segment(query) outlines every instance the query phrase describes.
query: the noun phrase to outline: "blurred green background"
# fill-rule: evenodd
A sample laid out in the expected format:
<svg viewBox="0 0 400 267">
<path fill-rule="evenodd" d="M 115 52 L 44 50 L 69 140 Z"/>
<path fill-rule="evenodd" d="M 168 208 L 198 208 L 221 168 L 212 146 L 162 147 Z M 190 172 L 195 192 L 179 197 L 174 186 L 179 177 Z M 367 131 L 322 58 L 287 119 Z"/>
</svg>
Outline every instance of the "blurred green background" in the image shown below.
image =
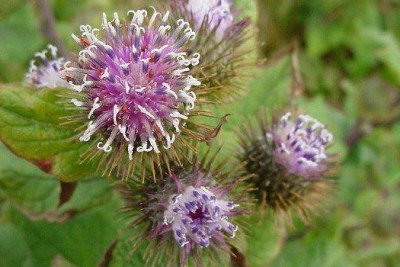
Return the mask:
<svg viewBox="0 0 400 267">
<path fill-rule="evenodd" d="M 218 111 L 232 113 L 219 138 L 231 149 L 236 145 L 233 131 L 247 116 L 256 115 L 260 107 L 283 108 L 293 105 L 322 121 L 335 134 L 335 144 L 332 150 L 339 153 L 340 167 L 337 174 L 337 184 L 335 196 L 328 196 L 324 211 L 308 225 L 296 222 L 296 228 L 285 231 L 267 223 L 259 226 L 259 237 L 250 237 L 247 253 L 252 266 L 399 266 L 400 258 L 400 41 L 400 0 L 301 0 L 275 1 L 259 0 L 255 3 L 238 0 L 234 3 L 253 19 L 253 27 L 258 29 L 257 38 L 263 45 L 258 52 L 259 59 L 267 58 L 267 62 L 254 73 L 256 78 L 247 85 L 249 94 L 232 106 L 221 107 Z M 40 171 L 33 165 L 17 157 L 1 145 L 0 158 L 0 266 L 96 266 L 101 262 L 116 266 L 125 266 L 129 249 L 118 244 L 111 258 L 103 258 L 104 251 L 111 246 L 121 222 L 115 219 L 115 211 L 121 204 L 120 196 L 109 190 L 110 183 L 105 180 L 91 179 L 80 182 L 71 201 L 57 209 L 60 187 L 56 179 Z M 69 35 L 73 32 L 78 33 L 80 24 L 100 25 L 101 12 L 118 11 L 122 14 L 131 9 L 160 1 L 65 0 L 37 1 L 10 0 L 0 2 L 0 83 L 22 82 L 34 52 L 44 49 L 47 43 L 58 44 L 66 56 L 77 48 Z M 74 211 L 72 219 L 64 222 L 60 213 Z M 129 258 L 133 266 L 144 265 L 138 258 Z"/>
</svg>

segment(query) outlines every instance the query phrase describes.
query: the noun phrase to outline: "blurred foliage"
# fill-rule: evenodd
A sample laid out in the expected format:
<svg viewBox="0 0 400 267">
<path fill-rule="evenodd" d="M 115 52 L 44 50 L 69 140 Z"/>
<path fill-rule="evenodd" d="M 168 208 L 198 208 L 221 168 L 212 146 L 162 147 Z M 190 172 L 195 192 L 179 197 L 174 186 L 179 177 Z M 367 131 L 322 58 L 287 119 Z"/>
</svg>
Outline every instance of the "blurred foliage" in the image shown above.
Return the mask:
<svg viewBox="0 0 400 267">
<path fill-rule="evenodd" d="M 218 142 L 226 144 L 225 152 L 228 156 L 236 149 L 235 128 L 250 116 L 257 116 L 260 106 L 270 110 L 282 110 L 290 105 L 319 119 L 335 134 L 335 143 L 331 150 L 338 153 L 341 164 L 337 174 L 337 191 L 335 196 L 327 196 L 329 203 L 319 217 L 315 217 L 310 225 L 296 224 L 296 228 L 284 231 L 268 219 L 260 220 L 256 215 L 249 220 L 248 244 L 245 253 L 251 266 L 397 266 L 400 259 L 400 104 L 400 0 L 325 0 L 304 0 L 274 1 L 258 0 L 258 19 L 252 1 L 236 1 L 238 9 L 250 15 L 258 28 L 258 40 L 265 44 L 259 51 L 260 59 L 267 57 L 267 63 L 254 72 L 255 79 L 248 85 L 249 94 L 233 105 L 218 108 L 218 114 L 232 113 L 218 138 Z M 79 183 L 71 199 L 65 203 L 58 203 L 62 187 L 56 177 L 72 180 L 78 176 L 88 176 L 82 169 L 71 164 L 71 158 L 76 157 L 76 150 L 62 147 L 62 139 L 73 136 L 73 130 L 66 130 L 63 136 L 57 136 L 53 123 L 61 110 L 45 101 L 52 98 L 51 94 L 37 93 L 16 110 L 9 109 L 25 97 L 2 89 L 0 93 L 0 125 L 6 145 L 29 162 L 14 155 L 3 145 L 0 149 L 0 266 L 98 266 L 107 256 L 111 266 L 140 266 L 144 264 L 142 254 L 131 255 L 129 246 L 124 242 L 126 235 L 116 235 L 122 223 L 115 217 L 115 212 L 121 205 L 120 197 L 110 190 L 109 181 L 94 174 Z M 54 43 L 41 29 L 42 10 L 38 1 L 13 0 L 0 2 L 0 83 L 21 82 L 34 53 L 44 48 L 48 42 Z M 78 32 L 80 24 L 100 24 L 102 12 L 126 11 L 161 1 L 63 0 L 50 1 L 55 18 L 55 28 L 67 51 L 76 51 L 77 47 L 69 35 Z M 34 165 L 48 157 L 42 146 L 49 146 L 59 154 L 59 161 L 48 175 Z M 33 129 L 30 138 L 19 135 L 18 129 L 31 119 L 42 122 L 42 128 Z M 34 140 L 35 136 L 46 136 L 54 142 L 36 147 L 25 140 Z M 30 108 L 38 106 L 47 110 L 47 116 L 38 116 Z M 73 177 L 63 177 L 65 167 L 75 171 Z M 112 252 L 104 254 L 116 239 L 120 240 Z M 19 136 L 19 142 L 7 142 L 7 137 Z M 298 97 L 294 97 L 293 90 L 300 92 Z M 25 96 L 33 93 L 26 89 Z"/>
</svg>

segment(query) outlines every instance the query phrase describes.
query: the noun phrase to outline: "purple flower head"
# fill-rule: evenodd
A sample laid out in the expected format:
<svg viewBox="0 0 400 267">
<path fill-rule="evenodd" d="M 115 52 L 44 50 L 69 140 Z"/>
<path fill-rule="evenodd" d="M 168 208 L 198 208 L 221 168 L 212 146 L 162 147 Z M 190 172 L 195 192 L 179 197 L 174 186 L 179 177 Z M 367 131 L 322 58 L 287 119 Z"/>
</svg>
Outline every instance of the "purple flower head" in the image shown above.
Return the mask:
<svg viewBox="0 0 400 267">
<path fill-rule="evenodd" d="M 229 245 L 236 241 L 235 236 L 239 228 L 237 217 L 243 215 L 248 199 L 242 194 L 245 189 L 237 186 L 242 177 L 241 166 L 231 172 L 220 172 L 220 164 L 217 169 L 213 168 L 211 160 L 207 162 L 205 158 L 199 161 L 192 154 L 190 162 L 186 162 L 185 167 L 180 167 L 176 164 L 171 165 L 166 173 L 158 174 L 156 183 L 150 179 L 145 179 L 144 184 L 132 177 L 123 193 L 127 204 L 126 211 L 131 213 L 133 222 L 132 240 L 139 240 L 149 246 L 148 250 L 152 252 L 152 248 L 157 248 L 161 254 L 155 261 L 167 262 L 169 266 L 185 266 L 190 256 L 195 261 L 202 262 L 200 250 L 214 258 L 217 252 L 223 251 L 225 256 L 229 256 Z M 217 259 L 226 260 L 223 256 L 216 256 Z M 159 262 L 154 262 L 155 266 L 159 266 Z M 212 162 L 216 158 L 212 157 Z"/>
<path fill-rule="evenodd" d="M 325 152 L 326 147 L 330 144 L 333 138 L 332 134 L 318 121 L 308 115 L 301 115 L 295 120 L 292 119 L 291 113 L 288 113 L 281 118 L 280 121 L 272 130 L 272 138 L 275 146 L 274 155 L 277 162 L 285 167 L 289 173 L 301 176 L 307 178 L 317 178 L 320 176 L 327 170 L 328 166 L 327 162 L 328 156 Z"/>
<path fill-rule="evenodd" d="M 233 238 L 238 228 L 228 221 L 232 215 L 232 211 L 237 205 L 232 202 L 217 198 L 212 189 L 204 187 L 198 187 L 188 186 L 181 194 L 174 194 L 169 198 L 168 208 L 164 213 L 164 225 L 171 225 L 176 240 L 181 247 L 187 246 L 192 247 L 197 245 L 203 248 L 210 246 L 210 241 L 213 237 L 217 239 L 221 238 L 221 231 L 225 232 Z"/>
<path fill-rule="evenodd" d="M 169 149 L 188 118 L 190 110 L 194 108 L 196 97 L 195 93 L 191 90 L 193 86 L 199 86 L 200 82 L 191 75 L 191 67 L 199 64 L 200 54 L 195 53 L 188 56 L 187 44 L 194 40 L 196 36 L 188 23 L 181 19 L 171 22 L 168 12 L 163 15 L 154 9 L 154 13 L 148 16 L 147 10 L 127 11 L 132 17 L 128 23 L 122 24 L 116 12 L 112 21 L 108 21 L 103 13 L 102 30 L 93 28 L 89 25 L 81 25 L 81 37 L 72 36 L 82 49 L 79 53 L 79 61 L 74 63 L 66 62 L 64 73 L 72 89 L 79 93 L 79 97 L 72 99 L 72 103 L 84 110 L 88 122 L 86 130 L 80 137 L 80 141 L 87 142 L 99 131 L 104 139 L 98 141 L 97 148 L 107 153 L 112 151 L 114 144 L 126 149 L 131 161 L 134 153 L 151 152 L 160 153 L 160 149 Z"/>
<path fill-rule="evenodd" d="M 257 199 L 262 208 L 271 210 L 275 213 L 275 217 L 278 222 L 285 224 L 293 225 L 292 215 L 293 211 L 303 222 L 309 222 L 311 214 L 317 213 L 332 191 L 333 185 L 332 175 L 335 170 L 334 154 L 327 154 L 325 151 L 332 141 L 332 136 L 321 123 L 307 115 L 301 115 L 293 120 L 290 112 L 277 120 L 261 111 L 259 116 L 255 119 L 251 119 L 237 132 L 240 142 L 240 151 L 237 155 L 238 164 L 244 162 L 244 169 L 251 178 L 247 180 L 251 187 L 257 189 L 251 192 Z"/>
<path fill-rule="evenodd" d="M 211 31 L 216 29 L 216 37 L 219 42 L 223 37 L 227 31 L 234 23 L 234 17 L 231 11 L 232 0 L 205 0 L 201 1 L 195 0 L 188 0 L 187 4 L 187 8 L 193 15 L 195 23 L 196 30 L 199 30 L 205 20 L 208 24 L 208 30 Z"/>
<path fill-rule="evenodd" d="M 29 84 L 34 86 L 38 88 L 43 87 L 55 88 L 58 87 L 69 87 L 70 85 L 60 77 L 60 72 L 65 62 L 63 57 L 59 58 L 57 54 L 57 49 L 55 46 L 48 44 L 48 50 L 46 49 L 41 52 L 34 53 L 35 59 L 31 60 L 30 65 L 29 71 L 26 75 L 25 79 Z"/>
</svg>

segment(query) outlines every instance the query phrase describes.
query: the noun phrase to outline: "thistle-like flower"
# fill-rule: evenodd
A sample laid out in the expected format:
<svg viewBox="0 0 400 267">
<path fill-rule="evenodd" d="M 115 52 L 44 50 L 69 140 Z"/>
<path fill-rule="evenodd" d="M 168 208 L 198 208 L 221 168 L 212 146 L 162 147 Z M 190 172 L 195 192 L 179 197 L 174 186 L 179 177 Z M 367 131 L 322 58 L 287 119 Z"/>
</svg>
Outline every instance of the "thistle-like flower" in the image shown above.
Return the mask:
<svg viewBox="0 0 400 267">
<path fill-rule="evenodd" d="M 87 142 L 94 136 L 98 136 L 97 149 L 108 153 L 117 147 L 117 156 L 112 157 L 112 167 L 123 157 L 121 151 L 125 150 L 131 163 L 135 155 L 149 153 L 160 161 L 159 154 L 163 151 L 170 150 L 176 140 L 182 136 L 181 131 L 194 136 L 197 140 L 201 138 L 200 134 L 186 127 L 190 121 L 189 116 L 198 115 L 199 111 L 194 111 L 197 96 L 192 88 L 198 86 L 202 83 L 192 75 L 192 68 L 200 63 L 200 54 L 194 52 L 189 55 L 188 46 L 197 36 L 188 23 L 182 19 L 172 20 L 168 11 L 163 15 L 155 10 L 150 17 L 146 10 L 128 11 L 132 16 L 129 23 L 121 23 L 118 14 L 114 13 L 114 20 L 109 22 L 103 13 L 102 31 L 87 25 L 81 25 L 82 37 L 72 36 L 82 49 L 79 53 L 79 60 L 73 63 L 67 62 L 63 73 L 68 80 L 70 85 L 78 94 L 71 102 L 83 111 L 87 124 L 86 129 L 79 138 L 81 142 Z M 175 150 L 171 154 L 176 155 Z"/>
<path fill-rule="evenodd" d="M 198 51 L 202 56 L 202 64 L 194 69 L 202 80 L 201 92 L 199 96 L 203 97 L 209 101 L 220 103 L 225 103 L 236 99 L 247 89 L 245 86 L 248 77 L 253 77 L 254 70 L 252 69 L 257 63 L 255 57 L 250 55 L 256 49 L 256 45 L 248 41 L 252 39 L 254 34 L 250 28 L 250 18 L 238 19 L 239 12 L 232 9 L 232 1 L 228 0 L 209 0 L 205 1 L 185 0 L 169 0 L 171 8 L 178 17 L 182 17 L 194 25 L 197 33 L 197 37 L 191 45 L 189 50 Z"/>
<path fill-rule="evenodd" d="M 204 0 L 206 1 L 189 0 L 187 3 L 187 8 L 193 15 L 196 30 L 199 30 L 201 27 L 205 18 L 208 18 L 207 26 L 209 31 L 210 32 L 216 28 L 216 32 L 215 34 L 218 41 L 222 40 L 225 33 L 234 23 L 234 16 L 231 11 L 232 0 Z"/>
<path fill-rule="evenodd" d="M 70 85 L 64 80 L 62 78 L 60 74 L 62 68 L 65 62 L 63 57 L 58 57 L 57 52 L 57 48 L 54 46 L 49 44 L 47 49 L 40 52 L 35 53 L 35 59 L 30 60 L 30 65 L 29 72 L 26 74 L 25 79 L 27 83 L 38 88 L 45 87 L 53 88 L 60 87 L 69 87 Z"/>
<path fill-rule="evenodd" d="M 221 255 L 216 255 L 218 251 L 228 251 L 224 253 L 229 260 L 229 252 L 231 243 L 235 241 L 239 222 L 236 217 L 244 212 L 242 205 L 246 197 L 237 193 L 239 188 L 237 184 L 241 179 L 241 171 L 235 172 L 236 178 L 230 173 L 222 173 L 220 167 L 216 169 L 211 167 L 212 158 L 207 164 L 204 159 L 200 162 L 196 160 L 191 167 L 171 167 L 170 171 L 160 176 L 155 184 L 151 179 L 146 179 L 144 184 L 130 181 L 123 192 L 127 204 L 125 210 L 132 220 L 132 240 L 136 240 L 133 249 L 146 243 L 149 253 L 157 248 L 161 257 L 148 257 L 155 265 L 160 264 L 156 261 L 168 262 L 168 265 L 175 266 L 179 264 L 185 265 L 191 256 L 196 263 L 201 263 L 201 254 L 205 253 L 215 263 L 222 259 Z"/>
<path fill-rule="evenodd" d="M 266 208 L 270 208 L 278 214 L 278 220 L 287 219 L 288 224 L 292 223 L 290 209 L 296 211 L 302 220 L 308 222 L 310 212 L 316 212 L 322 201 L 331 190 L 332 184 L 329 178 L 334 166 L 333 154 L 329 154 L 325 151 L 332 143 L 332 134 L 317 120 L 307 115 L 300 115 L 294 120 L 291 113 L 287 113 L 277 122 L 269 124 L 265 118 L 260 118 L 259 127 L 247 126 L 239 134 L 241 149 L 238 159 L 246 162 L 245 168 L 247 172 L 255 175 L 248 181 L 256 188 L 255 193 L 261 204 Z"/>
</svg>

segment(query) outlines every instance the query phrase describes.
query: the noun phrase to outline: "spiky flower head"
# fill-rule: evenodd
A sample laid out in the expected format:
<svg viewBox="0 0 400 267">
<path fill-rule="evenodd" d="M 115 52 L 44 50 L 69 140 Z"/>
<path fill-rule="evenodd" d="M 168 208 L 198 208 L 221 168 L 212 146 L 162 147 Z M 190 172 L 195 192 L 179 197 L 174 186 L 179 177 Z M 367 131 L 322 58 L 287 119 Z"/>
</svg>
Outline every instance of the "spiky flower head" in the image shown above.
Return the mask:
<svg viewBox="0 0 400 267">
<path fill-rule="evenodd" d="M 149 255 L 148 260 L 157 265 L 158 261 L 167 262 L 167 265 L 175 266 L 179 264 L 183 267 L 191 257 L 197 263 L 201 263 L 203 252 L 216 263 L 224 257 L 216 255 L 217 251 L 224 251 L 229 253 L 223 253 L 229 258 L 230 244 L 235 241 L 236 232 L 239 230 L 237 216 L 243 214 L 244 210 L 241 205 L 245 197 L 244 192 L 238 192 L 238 183 L 241 178 L 241 171 L 235 172 L 236 178 L 230 173 L 222 172 L 219 165 L 218 169 L 210 167 L 214 158 L 209 162 L 194 160 L 194 164 L 183 167 L 173 166 L 168 172 L 158 176 L 156 184 L 150 179 L 146 179 L 145 184 L 129 181 L 123 193 L 127 203 L 125 210 L 133 220 L 132 227 L 132 240 L 136 240 L 133 250 L 145 243 L 150 252 L 157 248 L 161 256 L 156 258 Z"/>
<path fill-rule="evenodd" d="M 261 115 L 258 122 L 252 121 L 238 133 L 240 141 L 241 150 L 238 157 L 240 161 L 246 162 L 245 166 L 246 172 L 255 175 L 249 181 L 254 187 L 256 196 L 264 208 L 271 209 L 277 214 L 276 219 L 291 224 L 292 220 L 291 210 L 295 211 L 303 221 L 307 222 L 311 213 L 317 211 L 332 189 L 331 175 L 334 170 L 334 155 L 326 152 L 327 148 L 332 142 L 332 134 L 319 122 L 308 115 L 300 115 L 293 119 L 291 113 L 287 113 L 277 121 L 271 121 Z"/>
<path fill-rule="evenodd" d="M 197 37 L 191 45 L 191 50 L 199 52 L 202 56 L 202 65 L 194 68 L 202 80 L 202 89 L 201 96 L 216 103 L 223 103 L 230 102 L 237 99 L 247 89 L 245 85 L 249 77 L 253 77 L 254 71 L 253 67 L 258 63 L 253 53 L 257 49 L 256 44 L 252 42 L 254 36 L 254 30 L 250 27 L 251 23 L 249 18 L 239 19 L 240 12 L 233 10 L 232 1 L 228 0 L 209 0 L 205 1 L 185 0 L 169 0 L 170 5 L 176 16 L 185 18 L 189 22 L 194 25 L 197 32 Z"/>
<path fill-rule="evenodd" d="M 328 168 L 328 157 L 326 153 L 327 146 L 330 145 L 333 138 L 332 134 L 320 122 L 308 115 L 299 115 L 297 119 L 293 119 L 291 113 L 286 113 L 280 120 L 278 124 L 274 126 L 271 133 L 274 145 L 274 157 L 279 164 L 283 166 L 289 173 L 311 179 L 320 177 Z"/>
<path fill-rule="evenodd" d="M 188 50 L 188 46 L 196 38 L 196 34 L 184 19 L 171 19 L 168 12 L 161 14 L 154 9 L 150 16 L 146 10 L 128 11 L 132 18 L 126 23 L 121 23 L 118 14 L 114 13 L 113 21 L 109 21 L 103 13 L 102 30 L 93 28 L 89 25 L 81 25 L 82 37 L 72 36 L 82 49 L 76 62 L 66 62 L 64 73 L 71 87 L 79 94 L 72 101 L 86 117 L 87 127 L 80 137 L 80 141 L 86 142 L 97 136 L 97 149 L 109 154 L 116 146 L 118 151 L 125 150 L 131 162 L 136 154 L 151 153 L 158 154 L 171 148 L 187 125 L 189 116 L 198 113 L 193 110 L 196 103 L 196 95 L 193 88 L 202 83 L 192 75 L 192 68 L 200 63 L 200 54 Z M 119 161 L 121 153 L 113 161 Z"/>
<path fill-rule="evenodd" d="M 60 87 L 69 87 L 69 84 L 64 80 L 62 78 L 60 74 L 62 68 L 65 62 L 64 58 L 58 57 L 57 53 L 57 49 L 55 46 L 48 44 L 48 49 L 44 49 L 43 51 L 35 53 L 35 58 L 30 61 L 30 65 L 29 72 L 26 74 L 25 79 L 27 83 L 38 88 L 45 87 L 53 88 Z"/>
<path fill-rule="evenodd" d="M 189 0 L 187 4 L 188 10 L 193 14 L 196 30 L 199 30 L 201 27 L 205 18 L 208 17 L 208 22 L 207 24 L 209 32 L 216 29 L 216 36 L 217 40 L 221 40 L 228 29 L 233 25 L 234 21 L 234 16 L 231 11 L 232 0 L 204 0 L 206 1 Z"/>
</svg>

